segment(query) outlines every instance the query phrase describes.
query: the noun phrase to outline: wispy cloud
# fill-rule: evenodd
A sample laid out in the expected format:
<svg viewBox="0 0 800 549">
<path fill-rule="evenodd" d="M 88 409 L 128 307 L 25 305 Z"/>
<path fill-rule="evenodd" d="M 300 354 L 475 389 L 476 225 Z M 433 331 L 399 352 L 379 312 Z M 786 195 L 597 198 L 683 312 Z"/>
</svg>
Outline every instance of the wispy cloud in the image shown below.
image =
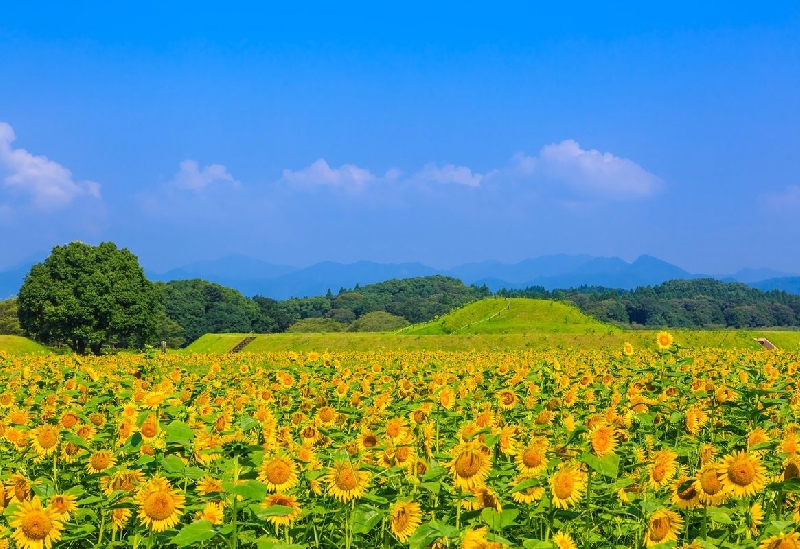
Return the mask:
<svg viewBox="0 0 800 549">
<path fill-rule="evenodd" d="M 538 187 L 555 189 L 560 198 L 569 197 L 580 200 L 589 197 L 615 199 L 632 199 L 649 197 L 662 186 L 661 180 L 635 162 L 610 153 L 584 149 L 573 139 L 545 146 L 535 155 L 516 153 L 506 165 L 481 174 L 464 165 L 429 163 L 408 177 L 402 177 L 400 171 L 394 168 L 381 177 L 368 170 L 353 164 L 346 164 L 334 169 L 322 158 L 307 167 L 296 171 L 284 169 L 281 180 L 301 186 L 327 186 L 350 189 L 362 189 L 376 182 L 388 182 L 434 184 L 449 184 L 477 188 L 488 182 L 502 186 L 504 182 L 531 181 Z"/>
<path fill-rule="evenodd" d="M 463 166 L 458 166 L 451 164 L 446 164 L 440 167 L 435 163 L 429 163 L 422 168 L 414 177 L 413 179 L 421 181 L 427 181 L 444 184 L 456 184 L 474 187 L 479 186 L 484 176 L 479 173 L 474 173 L 470 168 Z"/>
<path fill-rule="evenodd" d="M 12 144 L 16 138 L 13 128 L 5 122 L 0 122 L 0 175 L 4 187 L 12 193 L 25 195 L 29 195 L 34 205 L 41 209 L 54 209 L 66 206 L 76 198 L 84 195 L 100 199 L 100 184 L 90 181 L 75 181 L 70 170 L 44 156 L 35 155 L 22 148 L 13 148 Z"/>
<path fill-rule="evenodd" d="M 794 211 L 800 211 L 800 185 L 790 185 L 781 191 L 775 192 L 768 192 L 764 193 L 759 197 L 763 206 L 772 211 L 781 211 L 785 212 Z"/>
<path fill-rule="evenodd" d="M 282 173 L 282 179 L 291 184 L 311 186 L 320 185 L 348 188 L 360 188 L 379 179 L 368 170 L 352 164 L 345 164 L 337 168 L 332 168 L 324 159 L 320 158 L 307 167 L 296 171 L 284 169 Z"/>
<path fill-rule="evenodd" d="M 218 164 L 207 165 L 201 170 L 197 161 L 189 159 L 180 162 L 180 168 L 172 181 L 172 185 L 178 188 L 196 191 L 200 191 L 216 184 L 229 184 L 233 186 L 239 186 L 240 184 L 227 169 L 224 165 Z"/>
<path fill-rule="evenodd" d="M 629 198 L 642 198 L 652 195 L 663 184 L 659 178 L 646 170 L 634 161 L 616 156 L 608 152 L 603 153 L 595 149 L 585 150 L 575 140 L 565 140 L 559 143 L 550 144 L 543 147 L 538 154 L 533 156 L 519 153 L 513 156 L 507 168 L 493 171 L 493 178 L 533 179 L 538 181 L 554 183 L 564 187 L 578 195 L 589 195 L 620 199 Z"/>
</svg>

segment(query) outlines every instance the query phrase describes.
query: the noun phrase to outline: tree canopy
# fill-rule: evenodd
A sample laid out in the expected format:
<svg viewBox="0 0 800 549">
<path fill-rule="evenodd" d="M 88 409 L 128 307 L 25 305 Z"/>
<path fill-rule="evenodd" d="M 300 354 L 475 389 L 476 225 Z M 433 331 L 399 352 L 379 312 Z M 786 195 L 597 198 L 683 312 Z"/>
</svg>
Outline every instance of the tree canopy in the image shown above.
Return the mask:
<svg viewBox="0 0 800 549">
<path fill-rule="evenodd" d="M 128 348 L 138 348 L 158 338 L 158 319 L 161 308 L 155 287 L 145 276 L 136 256 L 126 249 L 118 249 L 115 244 L 107 242 L 94 246 L 78 242 L 54 247 L 49 257 L 43 262 L 33 266 L 25 279 L 18 296 L 18 315 L 21 327 L 25 334 L 40 342 L 51 345 L 67 345 L 78 353 L 99 353 L 104 345 L 115 345 Z"/>
<path fill-rule="evenodd" d="M 18 319 L 18 306 L 16 297 L 6 300 L 0 301 L 0 335 L 22 335 L 23 332 Z"/>
</svg>

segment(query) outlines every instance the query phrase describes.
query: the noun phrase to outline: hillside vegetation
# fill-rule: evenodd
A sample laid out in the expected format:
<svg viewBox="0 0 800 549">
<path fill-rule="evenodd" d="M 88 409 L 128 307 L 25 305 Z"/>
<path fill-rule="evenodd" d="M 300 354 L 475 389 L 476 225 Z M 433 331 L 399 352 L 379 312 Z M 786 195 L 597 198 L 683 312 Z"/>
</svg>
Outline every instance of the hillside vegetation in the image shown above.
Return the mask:
<svg viewBox="0 0 800 549">
<path fill-rule="evenodd" d="M 404 329 L 402 333 L 423 335 L 464 334 L 550 333 L 587 334 L 602 333 L 616 333 L 622 330 L 587 316 L 571 304 L 549 300 L 518 298 L 501 299 L 489 298 L 465 306 L 432 322 Z"/>
<path fill-rule="evenodd" d="M 45 347 L 27 338 L 21 336 L 5 335 L 0 335 L 0 352 L 4 352 L 10 355 L 41 354 L 49 354 L 49 350 Z"/>
</svg>

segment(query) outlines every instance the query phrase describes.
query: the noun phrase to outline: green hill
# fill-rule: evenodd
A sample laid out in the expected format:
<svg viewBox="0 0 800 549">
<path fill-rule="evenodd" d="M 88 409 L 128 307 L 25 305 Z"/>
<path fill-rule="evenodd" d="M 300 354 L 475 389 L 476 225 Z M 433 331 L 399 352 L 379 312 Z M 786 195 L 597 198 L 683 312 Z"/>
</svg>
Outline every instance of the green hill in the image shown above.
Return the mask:
<svg viewBox="0 0 800 549">
<path fill-rule="evenodd" d="M 4 351 L 11 355 L 36 354 L 49 354 L 49 350 L 45 347 L 31 340 L 21 336 L 5 335 L 0 335 L 0 351 Z"/>
<path fill-rule="evenodd" d="M 414 335 L 479 334 L 544 333 L 554 334 L 559 333 L 579 334 L 622 333 L 620 329 L 610 324 L 606 324 L 584 314 L 576 307 L 570 304 L 556 301 L 521 298 L 500 299 L 488 298 L 467 305 L 431 322 L 402 329 L 399 333 Z"/>
</svg>

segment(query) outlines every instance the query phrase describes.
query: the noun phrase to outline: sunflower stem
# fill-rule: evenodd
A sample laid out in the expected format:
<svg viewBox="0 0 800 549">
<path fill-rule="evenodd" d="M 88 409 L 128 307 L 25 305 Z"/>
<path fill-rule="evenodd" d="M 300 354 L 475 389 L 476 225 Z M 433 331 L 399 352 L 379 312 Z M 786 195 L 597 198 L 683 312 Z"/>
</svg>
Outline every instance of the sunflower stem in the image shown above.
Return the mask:
<svg viewBox="0 0 800 549">
<path fill-rule="evenodd" d="M 103 538 L 105 523 L 105 513 L 101 511 L 101 521 L 99 529 L 98 542 L 98 546 L 102 546 Z"/>
<path fill-rule="evenodd" d="M 708 512 L 707 505 L 704 505 L 702 514 L 701 533 L 701 538 L 705 540 L 707 537 Z"/>
<path fill-rule="evenodd" d="M 459 486 L 457 494 L 456 517 L 456 529 L 460 531 L 460 524 L 461 506 L 462 500 L 461 493 L 461 489 Z"/>
<path fill-rule="evenodd" d="M 237 512 L 237 497 L 234 493 L 232 507 L 232 533 L 231 548 L 236 549 L 238 544 L 238 535 Z M 238 454 L 233 457 L 234 461 L 233 474 L 233 481 L 234 485 L 238 485 L 238 475 L 239 471 L 238 464 Z"/>
</svg>

